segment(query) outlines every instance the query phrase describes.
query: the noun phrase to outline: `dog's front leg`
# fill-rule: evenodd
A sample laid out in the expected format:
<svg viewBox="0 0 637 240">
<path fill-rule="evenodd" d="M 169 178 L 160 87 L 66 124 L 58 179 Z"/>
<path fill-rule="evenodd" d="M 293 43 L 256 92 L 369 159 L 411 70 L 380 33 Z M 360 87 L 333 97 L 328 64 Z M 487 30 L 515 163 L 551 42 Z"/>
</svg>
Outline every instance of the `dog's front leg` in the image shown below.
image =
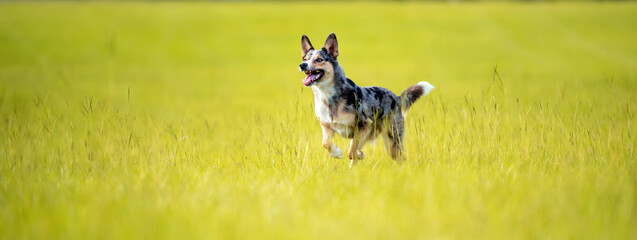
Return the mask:
<svg viewBox="0 0 637 240">
<path fill-rule="evenodd" d="M 335 132 L 335 131 L 330 128 L 329 124 L 328 124 L 321 122 L 322 131 L 323 135 L 322 145 L 327 149 L 330 155 L 330 156 L 341 159 L 342 157 L 342 152 L 334 143 L 333 145 L 332 139 Z"/>
<path fill-rule="evenodd" d="M 348 152 L 348 156 L 351 160 L 350 165 L 350 167 L 356 164 L 356 161 L 364 159 L 364 155 L 362 151 L 360 151 L 368 139 L 370 133 L 370 129 L 367 127 L 363 127 L 365 128 L 360 128 L 358 129 L 350 143 L 350 147 Z"/>
</svg>

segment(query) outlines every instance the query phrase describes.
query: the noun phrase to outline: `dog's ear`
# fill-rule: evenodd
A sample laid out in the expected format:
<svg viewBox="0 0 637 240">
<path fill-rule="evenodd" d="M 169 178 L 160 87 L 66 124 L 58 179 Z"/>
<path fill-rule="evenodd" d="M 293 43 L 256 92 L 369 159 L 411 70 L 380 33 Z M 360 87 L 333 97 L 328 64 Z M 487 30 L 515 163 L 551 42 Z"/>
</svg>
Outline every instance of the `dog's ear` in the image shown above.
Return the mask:
<svg viewBox="0 0 637 240">
<path fill-rule="evenodd" d="M 338 48 L 338 44 L 337 39 L 334 33 L 331 33 L 327 38 L 323 47 L 324 48 L 327 50 L 328 54 L 332 56 L 335 60 L 338 57 L 339 53 Z"/>
<path fill-rule="evenodd" d="M 304 33 L 301 39 L 302 57 L 305 57 L 306 55 L 309 51 L 314 49 L 309 39 Z"/>
</svg>

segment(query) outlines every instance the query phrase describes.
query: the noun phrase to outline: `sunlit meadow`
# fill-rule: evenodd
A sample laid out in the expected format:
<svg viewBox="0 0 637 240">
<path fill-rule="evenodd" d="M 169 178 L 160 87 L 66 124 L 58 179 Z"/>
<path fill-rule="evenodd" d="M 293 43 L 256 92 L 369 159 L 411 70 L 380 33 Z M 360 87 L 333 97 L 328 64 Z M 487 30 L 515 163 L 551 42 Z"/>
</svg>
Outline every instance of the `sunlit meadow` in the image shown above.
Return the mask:
<svg viewBox="0 0 637 240">
<path fill-rule="evenodd" d="M 356 3 L 204 3 L 138 3 L 31 2 L 0 4 L 0 239 L 429 239 L 637 239 L 636 115 L 637 109 L 637 3 Z M 406 126 L 406 161 L 398 164 L 388 157 L 380 141 L 363 148 L 367 158 L 351 169 L 347 159 L 331 159 L 321 145 L 321 131 L 313 111 L 313 92 L 300 84 L 304 74 L 299 72 L 301 35 L 306 33 L 317 47 L 331 31 L 339 37 L 340 61 L 347 76 L 362 86 L 379 85 L 398 93 L 419 81 L 430 81 L 437 89 L 411 107 Z M 337 137 L 336 144 L 347 150 L 347 141 Z"/>
</svg>

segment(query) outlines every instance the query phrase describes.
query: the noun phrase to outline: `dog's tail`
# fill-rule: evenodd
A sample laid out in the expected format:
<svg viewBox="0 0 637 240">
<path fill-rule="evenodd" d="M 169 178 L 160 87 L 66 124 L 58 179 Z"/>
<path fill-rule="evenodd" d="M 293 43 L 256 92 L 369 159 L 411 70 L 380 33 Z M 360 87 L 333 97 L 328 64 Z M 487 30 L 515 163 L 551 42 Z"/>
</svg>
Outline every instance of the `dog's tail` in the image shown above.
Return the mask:
<svg viewBox="0 0 637 240">
<path fill-rule="evenodd" d="M 416 101 L 421 97 L 430 93 L 431 90 L 435 87 L 426 81 L 422 81 L 412 86 L 403 91 L 400 96 L 402 106 L 401 108 L 403 116 L 406 116 L 407 113 L 412 104 Z"/>
</svg>

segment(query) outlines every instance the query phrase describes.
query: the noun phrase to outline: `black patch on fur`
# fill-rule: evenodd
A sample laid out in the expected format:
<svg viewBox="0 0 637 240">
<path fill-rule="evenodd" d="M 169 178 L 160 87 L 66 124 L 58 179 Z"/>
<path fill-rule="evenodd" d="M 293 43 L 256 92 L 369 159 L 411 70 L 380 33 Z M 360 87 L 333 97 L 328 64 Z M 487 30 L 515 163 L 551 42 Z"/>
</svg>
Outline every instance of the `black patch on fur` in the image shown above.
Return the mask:
<svg viewBox="0 0 637 240">
<path fill-rule="evenodd" d="M 365 122 L 358 118 L 356 118 L 356 123 L 358 128 L 361 128 L 365 126 Z"/>
<path fill-rule="evenodd" d="M 368 117 L 364 110 L 358 112 L 362 113 L 361 114 L 363 119 L 367 119 Z"/>
<path fill-rule="evenodd" d="M 363 94 L 361 89 L 360 87 L 356 87 L 356 98 L 358 99 L 362 99 Z"/>
<path fill-rule="evenodd" d="M 377 87 L 368 88 L 373 92 L 375 99 L 377 99 L 380 103 L 382 100 L 384 95 L 381 89 Z"/>
<path fill-rule="evenodd" d="M 352 87 L 357 87 L 357 86 L 351 79 L 347 78 L 346 81 L 346 83 L 349 85 L 347 86 L 354 88 Z"/>
<path fill-rule="evenodd" d="M 395 110 L 397 106 L 397 102 L 396 101 L 392 99 L 390 106 L 391 109 L 394 110 Z"/>
<path fill-rule="evenodd" d="M 356 102 L 356 98 L 357 99 L 355 94 L 354 91 L 343 91 L 341 94 L 341 98 L 342 98 L 346 100 L 346 105 L 349 106 L 355 106 Z"/>
</svg>

